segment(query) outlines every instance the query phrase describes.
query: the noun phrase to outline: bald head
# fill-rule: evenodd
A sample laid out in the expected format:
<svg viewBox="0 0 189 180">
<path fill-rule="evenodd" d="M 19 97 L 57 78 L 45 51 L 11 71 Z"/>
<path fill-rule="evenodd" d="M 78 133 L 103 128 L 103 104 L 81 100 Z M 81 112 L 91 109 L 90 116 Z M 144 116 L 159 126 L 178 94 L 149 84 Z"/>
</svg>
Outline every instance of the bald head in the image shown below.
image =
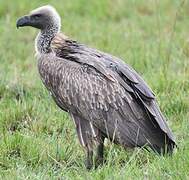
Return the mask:
<svg viewBox="0 0 189 180">
<path fill-rule="evenodd" d="M 17 27 L 31 26 L 35 28 L 39 29 L 43 31 L 44 30 L 52 29 L 53 28 L 59 31 L 61 26 L 61 20 L 59 15 L 56 10 L 52 6 L 48 5 L 46 5 L 38 8 L 30 12 L 29 15 L 24 16 L 18 19 L 17 22 Z"/>
</svg>

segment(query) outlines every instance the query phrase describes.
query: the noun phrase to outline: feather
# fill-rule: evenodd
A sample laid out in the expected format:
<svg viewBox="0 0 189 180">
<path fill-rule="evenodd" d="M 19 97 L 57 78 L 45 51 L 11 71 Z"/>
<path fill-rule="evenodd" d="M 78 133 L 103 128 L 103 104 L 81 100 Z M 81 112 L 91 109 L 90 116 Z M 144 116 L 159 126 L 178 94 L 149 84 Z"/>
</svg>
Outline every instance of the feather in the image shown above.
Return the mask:
<svg viewBox="0 0 189 180">
<path fill-rule="evenodd" d="M 39 68 L 39 71 L 46 71 L 40 73 L 43 77 L 45 73 L 48 80 L 44 81 L 49 88 L 50 91 L 55 90 L 59 90 L 54 95 L 54 99 L 61 99 L 61 102 L 64 102 L 71 113 L 76 115 L 80 120 L 85 119 L 85 123 L 90 127 L 81 127 L 84 128 L 90 128 L 89 134 L 94 135 L 93 126 L 97 129 L 105 134 L 105 136 L 115 140 L 115 142 L 125 147 L 134 147 L 147 145 L 158 152 L 162 149 L 165 149 L 166 142 L 169 146 L 174 146 L 175 140 L 173 135 L 160 111 L 155 99 L 154 95 L 139 75 L 132 69 L 123 63 L 117 58 L 81 45 L 74 41 L 57 37 L 52 48 L 54 53 L 48 55 L 48 59 L 54 59 L 48 62 L 48 67 L 54 67 L 53 71 L 55 72 L 62 67 L 62 74 L 54 73 L 49 70 L 53 68 Z M 39 60 L 44 65 L 47 60 L 47 55 L 43 55 Z M 78 132 L 81 143 L 83 144 L 82 138 L 80 137 L 82 133 L 79 128 Z M 61 84 L 56 81 L 60 79 L 63 80 Z M 50 76 L 58 76 L 53 78 Z M 55 44 L 58 44 L 55 49 Z M 56 64 L 59 64 L 58 69 Z"/>
<path fill-rule="evenodd" d="M 170 133 L 171 132 L 164 119 L 160 114 L 159 110 L 154 102 L 153 98 L 149 104 L 149 100 L 145 102 L 142 98 L 136 98 L 133 93 L 129 92 L 117 81 L 109 81 L 104 74 L 103 74 L 94 67 L 88 66 L 88 71 L 83 71 L 83 64 L 74 61 L 56 57 L 52 53 L 52 57 L 48 56 L 49 59 L 54 59 L 54 61 L 49 62 L 49 67 L 55 62 L 61 65 L 63 70 L 62 73 L 68 74 L 65 77 L 60 74 L 54 74 L 46 72 L 40 74 L 46 74 L 46 76 L 59 76 L 55 78 L 47 77 L 53 81 L 62 79 L 62 83 L 52 82 L 45 86 L 53 86 L 49 89 L 59 89 L 54 95 L 57 100 L 58 96 L 67 106 L 70 112 L 77 115 L 81 119 L 85 119 L 85 124 L 89 123 L 89 128 L 82 125 L 78 126 L 84 126 L 77 130 L 78 131 L 81 144 L 83 144 L 84 135 L 81 137 L 82 134 L 81 129 L 90 128 L 89 135 L 94 135 L 94 132 L 90 125 L 92 125 L 100 131 L 104 133 L 106 137 L 111 139 L 125 147 L 139 147 L 147 145 L 151 147 L 154 150 L 160 151 L 160 149 L 165 149 L 166 144 L 165 139 L 169 138 L 168 140 L 169 144 L 175 144 L 174 140 Z M 44 54 L 42 61 L 46 61 L 47 59 Z M 146 107 L 147 105 L 151 108 L 150 111 Z M 67 89 L 70 91 L 62 91 L 62 89 Z M 54 71 L 56 71 L 56 65 L 54 65 Z M 78 92 L 73 95 L 72 91 Z M 43 71 L 50 70 L 44 68 Z M 90 87 L 94 87 L 91 92 Z M 155 116 L 151 115 L 151 110 Z M 59 87 L 55 87 L 55 85 L 59 85 Z M 88 100 L 90 96 L 92 100 Z M 149 111 L 149 114 L 145 111 Z"/>
</svg>

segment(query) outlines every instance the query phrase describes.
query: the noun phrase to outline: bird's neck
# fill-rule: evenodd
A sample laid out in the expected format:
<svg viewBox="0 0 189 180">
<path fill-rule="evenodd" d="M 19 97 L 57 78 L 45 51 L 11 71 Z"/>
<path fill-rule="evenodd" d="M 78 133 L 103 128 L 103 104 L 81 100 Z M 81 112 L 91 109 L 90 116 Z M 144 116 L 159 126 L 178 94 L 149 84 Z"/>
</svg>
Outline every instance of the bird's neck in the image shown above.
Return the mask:
<svg viewBox="0 0 189 180">
<path fill-rule="evenodd" d="M 50 53 L 51 51 L 51 47 L 50 47 L 52 39 L 54 38 L 59 31 L 59 28 L 57 27 L 53 27 L 43 30 L 41 30 L 41 33 L 40 31 L 36 38 L 35 47 L 36 52 L 38 53 L 47 54 L 45 53 Z"/>
</svg>

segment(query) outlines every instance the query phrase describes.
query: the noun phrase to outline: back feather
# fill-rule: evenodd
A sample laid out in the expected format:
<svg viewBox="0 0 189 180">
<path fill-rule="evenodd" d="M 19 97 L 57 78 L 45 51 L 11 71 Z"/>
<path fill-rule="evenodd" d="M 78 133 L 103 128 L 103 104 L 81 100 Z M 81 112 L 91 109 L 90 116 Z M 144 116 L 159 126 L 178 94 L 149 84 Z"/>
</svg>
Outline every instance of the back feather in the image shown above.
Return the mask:
<svg viewBox="0 0 189 180">
<path fill-rule="evenodd" d="M 51 78 L 51 83 L 49 90 L 54 92 L 55 99 L 59 99 L 59 107 L 61 103 L 67 105 L 63 108 L 83 119 L 90 121 L 93 125 L 116 143 L 120 144 L 125 147 L 141 147 L 147 145 L 151 147 L 155 151 L 159 153 L 172 152 L 175 145 L 175 139 L 164 118 L 157 104 L 153 93 L 141 77 L 131 68 L 120 60 L 120 59 L 110 55 L 85 46 L 69 39 L 61 34 L 58 34 L 51 43 L 52 50 L 57 55 L 49 58 L 54 58 L 54 61 L 49 62 L 48 66 L 53 66 L 59 73 L 54 74 L 47 68 L 42 70 L 40 64 L 39 67 L 42 75 L 44 73 L 49 75 L 48 79 L 44 79 L 44 83 L 49 87 L 49 83 Z M 48 57 L 44 55 L 41 59 L 41 62 Z"/>
</svg>

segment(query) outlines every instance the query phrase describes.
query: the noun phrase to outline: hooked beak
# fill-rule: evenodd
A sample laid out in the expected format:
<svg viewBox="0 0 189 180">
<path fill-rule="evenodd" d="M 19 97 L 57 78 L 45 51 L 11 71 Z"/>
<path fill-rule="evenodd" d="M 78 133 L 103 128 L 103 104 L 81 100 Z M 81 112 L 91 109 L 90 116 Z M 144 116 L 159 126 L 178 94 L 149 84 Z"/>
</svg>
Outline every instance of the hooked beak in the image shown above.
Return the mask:
<svg viewBox="0 0 189 180">
<path fill-rule="evenodd" d="M 18 19 L 16 23 L 16 26 L 17 28 L 26 26 L 30 26 L 31 25 L 31 21 L 30 16 L 26 16 L 28 15 L 24 16 Z"/>
</svg>

